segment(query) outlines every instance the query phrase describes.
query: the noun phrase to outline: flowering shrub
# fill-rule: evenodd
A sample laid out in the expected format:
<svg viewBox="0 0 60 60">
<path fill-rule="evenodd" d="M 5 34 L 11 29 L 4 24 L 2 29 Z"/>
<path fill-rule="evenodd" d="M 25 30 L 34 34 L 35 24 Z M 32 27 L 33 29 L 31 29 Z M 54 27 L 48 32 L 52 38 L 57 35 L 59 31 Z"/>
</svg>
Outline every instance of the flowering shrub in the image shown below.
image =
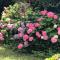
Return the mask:
<svg viewBox="0 0 60 60">
<path fill-rule="evenodd" d="M 2 29 L 3 29 L 7 30 L 6 31 L 4 35 L 5 36 L 5 40 L 3 39 L 2 39 L 3 37 L 2 35 L 2 38 L 1 39 L 5 41 L 4 42 L 4 43 L 10 45 L 10 46 L 15 48 L 19 50 L 19 49 L 23 51 L 23 50 L 27 49 L 27 51 L 30 50 L 46 50 L 50 48 L 55 49 L 60 49 L 60 40 L 59 42 L 60 36 L 60 21 L 58 15 L 55 14 L 55 13 L 47 11 L 47 10 L 42 11 L 38 12 L 36 16 L 35 17 L 36 12 L 34 15 L 33 13 L 31 18 L 34 20 L 30 20 L 26 22 L 27 21 L 21 22 L 23 21 L 16 23 L 17 22 L 13 22 L 13 25 L 11 21 L 8 22 L 10 23 L 5 24 L 7 23 L 1 25 L 1 27 L 4 25 L 4 27 L 2 27 L 4 28 L 0 28 L 2 33 Z M 35 19 L 33 19 L 34 16 Z"/>
</svg>

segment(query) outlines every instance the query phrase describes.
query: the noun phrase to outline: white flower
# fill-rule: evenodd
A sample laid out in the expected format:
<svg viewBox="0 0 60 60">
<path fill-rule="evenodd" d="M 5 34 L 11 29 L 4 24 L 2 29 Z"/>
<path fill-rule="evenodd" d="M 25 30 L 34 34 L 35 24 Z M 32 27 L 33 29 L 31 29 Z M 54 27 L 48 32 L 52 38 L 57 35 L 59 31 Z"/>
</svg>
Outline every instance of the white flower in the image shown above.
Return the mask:
<svg viewBox="0 0 60 60">
<path fill-rule="evenodd" d="M 54 35 L 55 38 L 58 38 L 58 35 Z"/>
<path fill-rule="evenodd" d="M 60 58 L 58 59 L 59 60 L 60 60 Z"/>
<path fill-rule="evenodd" d="M 44 39 L 43 35 L 42 37 L 41 35 L 41 39 Z"/>
<path fill-rule="evenodd" d="M 57 28 L 57 25 L 55 23 L 54 28 Z"/>
</svg>

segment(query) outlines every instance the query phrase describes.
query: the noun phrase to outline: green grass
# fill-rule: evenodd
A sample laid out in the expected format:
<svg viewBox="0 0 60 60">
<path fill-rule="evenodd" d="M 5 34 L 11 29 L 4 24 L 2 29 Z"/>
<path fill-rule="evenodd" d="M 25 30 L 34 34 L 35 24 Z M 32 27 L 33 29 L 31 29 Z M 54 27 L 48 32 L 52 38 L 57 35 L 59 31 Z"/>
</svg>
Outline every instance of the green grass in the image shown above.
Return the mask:
<svg viewBox="0 0 60 60">
<path fill-rule="evenodd" d="M 0 60 L 44 60 L 46 58 L 50 57 L 55 54 L 56 54 L 56 53 L 50 50 L 47 52 L 36 52 L 33 54 L 25 54 L 19 53 L 19 54 L 15 52 L 12 51 L 12 49 L 2 47 L 1 45 L 0 47 Z"/>
<path fill-rule="evenodd" d="M 0 47 L 0 60 L 43 60 L 37 57 L 32 56 L 27 54 L 17 54 L 11 50 L 9 49 L 3 48 L 5 47 Z"/>
</svg>

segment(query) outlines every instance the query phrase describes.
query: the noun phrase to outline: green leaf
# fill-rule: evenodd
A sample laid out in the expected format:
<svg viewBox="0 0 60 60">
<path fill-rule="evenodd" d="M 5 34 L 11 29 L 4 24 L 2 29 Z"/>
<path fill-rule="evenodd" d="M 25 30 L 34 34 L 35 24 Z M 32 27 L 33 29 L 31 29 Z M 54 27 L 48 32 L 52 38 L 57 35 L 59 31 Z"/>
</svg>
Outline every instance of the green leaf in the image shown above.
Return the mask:
<svg viewBox="0 0 60 60">
<path fill-rule="evenodd" d="M 46 30 L 47 33 L 52 31 L 54 29 L 48 28 Z"/>
<path fill-rule="evenodd" d="M 48 18 L 47 17 L 46 21 L 50 22 L 54 20 L 52 18 Z"/>
</svg>

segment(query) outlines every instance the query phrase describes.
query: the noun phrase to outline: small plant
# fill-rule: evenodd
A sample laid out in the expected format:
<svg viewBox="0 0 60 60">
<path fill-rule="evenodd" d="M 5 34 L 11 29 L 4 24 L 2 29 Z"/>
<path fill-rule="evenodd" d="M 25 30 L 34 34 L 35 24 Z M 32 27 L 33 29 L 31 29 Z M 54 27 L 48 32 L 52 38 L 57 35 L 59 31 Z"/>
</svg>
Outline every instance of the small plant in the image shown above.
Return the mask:
<svg viewBox="0 0 60 60">
<path fill-rule="evenodd" d="M 51 57 L 49 58 L 44 59 L 47 60 L 60 60 L 60 54 L 56 54 Z"/>
</svg>

